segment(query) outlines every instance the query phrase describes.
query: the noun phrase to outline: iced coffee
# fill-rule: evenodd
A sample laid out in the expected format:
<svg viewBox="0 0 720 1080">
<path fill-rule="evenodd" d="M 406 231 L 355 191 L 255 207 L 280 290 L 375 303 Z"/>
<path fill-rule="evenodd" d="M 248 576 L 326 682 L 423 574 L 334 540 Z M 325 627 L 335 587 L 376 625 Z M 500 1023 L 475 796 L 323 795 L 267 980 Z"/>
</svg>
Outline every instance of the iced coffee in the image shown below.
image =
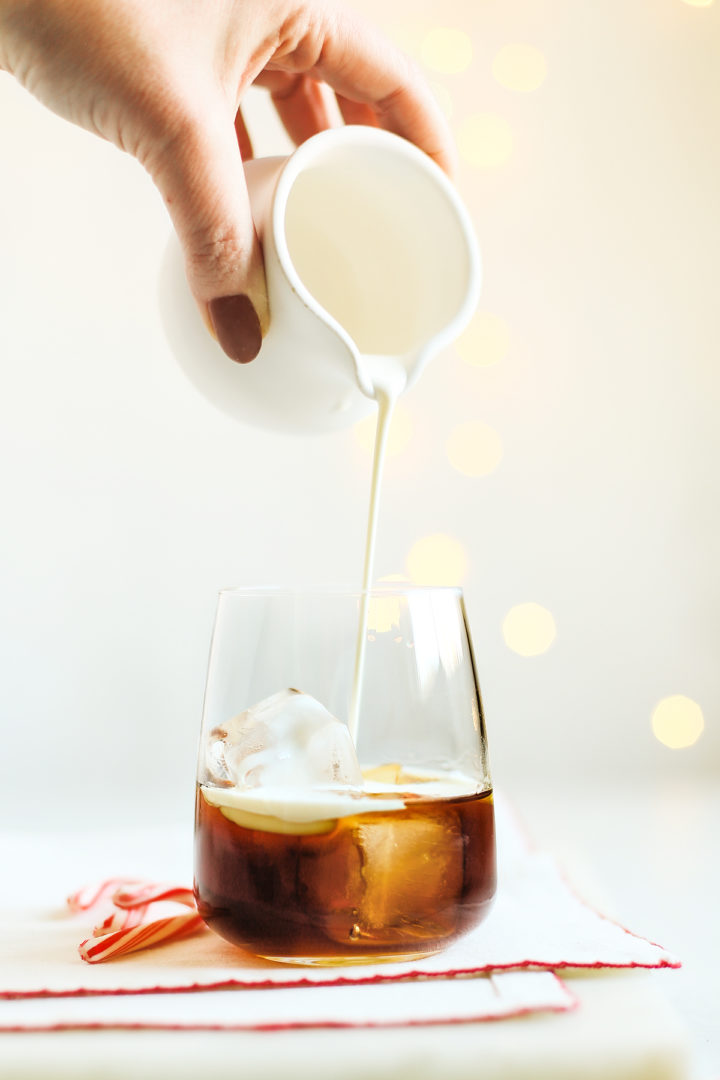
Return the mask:
<svg viewBox="0 0 720 1080">
<path fill-rule="evenodd" d="M 325 963 L 369 962 L 380 959 L 405 959 L 432 954 L 478 923 L 487 913 L 495 891 L 495 846 L 492 790 L 457 772 L 417 768 L 397 762 L 358 762 L 348 728 L 309 695 L 289 690 L 276 694 L 212 731 L 201 753 L 196 815 L 196 896 L 199 911 L 210 927 L 223 937 L 257 955 L 277 960 Z"/>
</svg>

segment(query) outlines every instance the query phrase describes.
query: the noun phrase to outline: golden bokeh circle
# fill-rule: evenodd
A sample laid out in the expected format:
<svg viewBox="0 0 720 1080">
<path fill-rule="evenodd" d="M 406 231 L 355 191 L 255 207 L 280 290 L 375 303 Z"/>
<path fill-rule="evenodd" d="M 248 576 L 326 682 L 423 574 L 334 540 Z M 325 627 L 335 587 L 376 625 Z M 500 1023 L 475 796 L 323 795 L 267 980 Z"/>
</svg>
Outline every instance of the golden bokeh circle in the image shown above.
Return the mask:
<svg viewBox="0 0 720 1080">
<path fill-rule="evenodd" d="M 556 637 L 556 626 L 554 618 L 549 610 L 534 602 L 528 602 L 516 605 L 509 610 L 503 622 L 503 636 L 508 647 L 521 656 L 528 657 L 540 655 L 549 649 Z"/>
<path fill-rule="evenodd" d="M 461 542 L 448 534 L 438 533 L 422 537 L 413 544 L 407 556 L 406 567 L 410 579 L 416 584 L 429 585 L 443 585 L 454 586 L 462 584 L 466 576 L 468 567 L 468 559 L 466 551 Z"/>
<path fill-rule="evenodd" d="M 427 68 L 442 74 L 460 74 L 470 66 L 473 56 L 472 40 L 467 32 L 457 27 L 437 26 L 428 30 L 422 40 L 420 47 L 420 59 Z"/>
<path fill-rule="evenodd" d="M 652 713 L 651 722 L 653 732 L 656 738 L 667 747 L 673 749 L 687 748 L 698 740 L 704 729 L 704 720 L 702 709 L 694 700 L 683 695 L 674 695 L 662 699 L 656 706 Z"/>
</svg>

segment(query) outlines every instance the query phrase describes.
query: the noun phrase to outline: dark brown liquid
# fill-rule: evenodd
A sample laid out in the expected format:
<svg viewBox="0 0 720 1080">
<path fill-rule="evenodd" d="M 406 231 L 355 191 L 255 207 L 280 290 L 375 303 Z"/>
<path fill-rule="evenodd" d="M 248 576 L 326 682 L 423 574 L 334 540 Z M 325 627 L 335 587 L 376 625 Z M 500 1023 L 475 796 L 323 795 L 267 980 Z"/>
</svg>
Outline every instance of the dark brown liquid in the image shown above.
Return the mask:
<svg viewBox="0 0 720 1080">
<path fill-rule="evenodd" d="M 243 827 L 230 821 L 220 809 L 207 803 L 198 789 L 196 812 L 195 894 L 200 914 L 216 933 L 258 955 L 277 958 L 358 959 L 433 953 L 479 922 L 488 912 L 496 887 L 494 815 L 492 793 L 437 799 L 409 796 L 407 808 L 340 818 L 328 832 L 315 835 L 288 835 Z"/>
</svg>

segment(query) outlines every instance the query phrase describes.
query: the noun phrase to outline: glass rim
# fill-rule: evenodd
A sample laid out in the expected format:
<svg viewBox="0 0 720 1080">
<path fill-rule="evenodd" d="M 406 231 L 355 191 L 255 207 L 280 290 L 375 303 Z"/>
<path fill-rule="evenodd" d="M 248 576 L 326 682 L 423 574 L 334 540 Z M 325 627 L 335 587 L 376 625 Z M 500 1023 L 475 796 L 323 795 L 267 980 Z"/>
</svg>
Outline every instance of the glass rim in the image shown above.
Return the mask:
<svg viewBox="0 0 720 1080">
<path fill-rule="evenodd" d="M 358 586 L 338 584 L 282 585 L 229 586 L 221 588 L 218 593 L 219 597 L 285 597 L 334 596 L 346 598 L 359 598 L 363 596 L 417 595 L 426 593 L 452 595 L 462 598 L 463 590 L 461 586 L 453 585 L 428 585 L 399 581 L 397 582 L 378 582 L 366 590 Z"/>
</svg>

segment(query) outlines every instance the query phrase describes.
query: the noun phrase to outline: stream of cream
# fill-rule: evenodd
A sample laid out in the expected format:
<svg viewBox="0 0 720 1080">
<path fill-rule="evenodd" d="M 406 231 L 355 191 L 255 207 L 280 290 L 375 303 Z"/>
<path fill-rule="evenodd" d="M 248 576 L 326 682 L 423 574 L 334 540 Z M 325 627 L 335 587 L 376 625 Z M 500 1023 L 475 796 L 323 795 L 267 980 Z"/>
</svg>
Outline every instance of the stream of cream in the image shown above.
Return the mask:
<svg viewBox="0 0 720 1080">
<path fill-rule="evenodd" d="M 348 720 L 349 731 L 357 748 L 360 705 L 368 628 L 369 605 L 374 566 L 379 505 L 388 436 L 396 403 L 406 384 L 407 374 L 405 367 L 397 357 L 365 357 L 364 362 L 373 390 L 373 395 L 378 407 L 373 459 L 363 572 L 352 687 Z"/>
</svg>

